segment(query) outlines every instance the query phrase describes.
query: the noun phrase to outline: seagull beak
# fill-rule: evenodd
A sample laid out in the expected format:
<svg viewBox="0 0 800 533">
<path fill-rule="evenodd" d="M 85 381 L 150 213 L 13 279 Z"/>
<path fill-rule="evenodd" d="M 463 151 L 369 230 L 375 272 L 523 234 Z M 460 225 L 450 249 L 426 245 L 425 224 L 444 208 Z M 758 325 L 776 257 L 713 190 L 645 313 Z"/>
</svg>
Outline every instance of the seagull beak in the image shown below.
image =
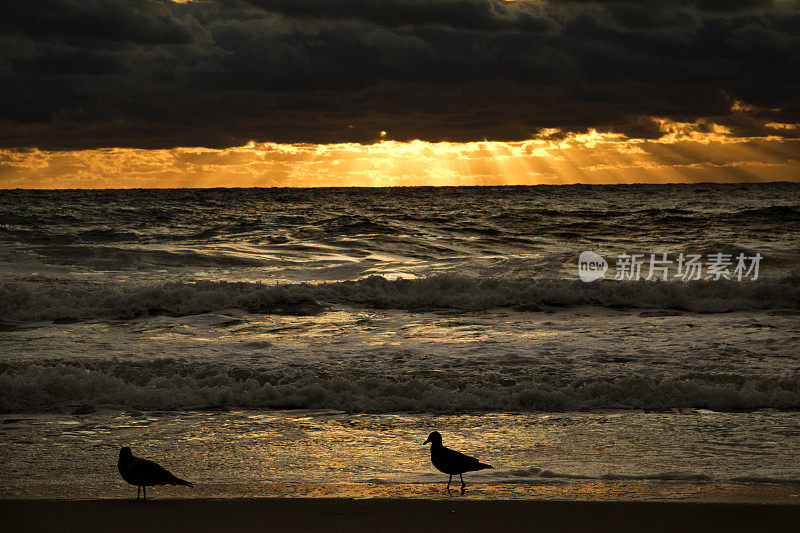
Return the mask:
<svg viewBox="0 0 800 533">
<path fill-rule="evenodd" d="M 423 442 L 423 445 L 427 444 L 431 441 L 428 439 L 427 439 Z"/>
</svg>

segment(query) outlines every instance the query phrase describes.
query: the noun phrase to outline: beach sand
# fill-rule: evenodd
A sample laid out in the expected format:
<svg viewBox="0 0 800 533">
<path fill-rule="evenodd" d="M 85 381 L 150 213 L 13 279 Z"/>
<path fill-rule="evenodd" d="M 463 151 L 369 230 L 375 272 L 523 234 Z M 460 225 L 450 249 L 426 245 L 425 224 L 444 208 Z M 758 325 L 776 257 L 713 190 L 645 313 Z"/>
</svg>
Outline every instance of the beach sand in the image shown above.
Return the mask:
<svg viewBox="0 0 800 533">
<path fill-rule="evenodd" d="M 2 500 L 0 506 L 4 531 L 40 531 L 78 532 L 93 531 L 148 532 L 263 531 L 437 531 L 446 530 L 469 531 L 559 531 L 658 532 L 723 531 L 727 533 L 762 531 L 800 531 L 800 505 L 701 503 L 655 502 L 601 502 L 450 500 L 300 498 L 294 499 L 268 498 L 263 499 L 213 500 L 152 500 L 145 503 L 131 500 L 103 500 L 81 501 L 57 500 Z"/>
</svg>

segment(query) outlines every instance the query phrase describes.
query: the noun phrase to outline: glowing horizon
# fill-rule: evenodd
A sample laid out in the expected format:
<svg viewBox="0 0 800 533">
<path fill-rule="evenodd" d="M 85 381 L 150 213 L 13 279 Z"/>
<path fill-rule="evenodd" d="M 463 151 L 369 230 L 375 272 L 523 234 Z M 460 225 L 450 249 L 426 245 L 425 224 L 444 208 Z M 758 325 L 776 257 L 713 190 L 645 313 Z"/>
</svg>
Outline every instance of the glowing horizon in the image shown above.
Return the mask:
<svg viewBox="0 0 800 533">
<path fill-rule="evenodd" d="M 750 137 L 735 136 L 726 126 L 705 122 L 684 123 L 653 117 L 663 135 L 654 139 L 630 138 L 622 134 L 605 132 L 572 133 L 546 128 L 530 139 L 515 142 L 479 141 L 468 143 L 382 140 L 374 143 L 290 144 L 251 141 L 242 146 L 219 149 L 188 147 L 161 149 L 111 148 L 64 151 L 29 149 L 0 149 L 0 188 L 48 189 L 266 187 L 324 187 L 345 186 L 366 187 L 413 186 L 666 183 L 800 181 L 800 140 L 777 134 L 799 129 L 797 124 L 766 123 L 777 135 Z"/>
</svg>

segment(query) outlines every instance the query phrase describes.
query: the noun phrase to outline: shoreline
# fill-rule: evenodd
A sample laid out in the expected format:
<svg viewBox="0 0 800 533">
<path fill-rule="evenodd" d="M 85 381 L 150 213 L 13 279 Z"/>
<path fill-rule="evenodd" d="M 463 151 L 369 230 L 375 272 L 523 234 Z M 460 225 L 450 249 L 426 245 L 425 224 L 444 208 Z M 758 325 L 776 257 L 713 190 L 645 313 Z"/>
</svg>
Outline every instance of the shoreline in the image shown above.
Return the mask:
<svg viewBox="0 0 800 533">
<path fill-rule="evenodd" d="M 151 487 L 148 501 L 214 501 L 257 500 L 385 500 L 438 501 L 476 501 L 601 502 L 784 505 L 800 507 L 800 483 L 721 482 L 684 480 L 621 480 L 573 479 L 488 482 L 484 478 L 468 482 L 466 494 L 460 494 L 457 485 L 449 496 L 445 491 L 446 475 L 440 480 L 431 475 L 428 482 L 387 482 L 371 481 L 355 482 L 205 481 L 196 481 L 193 488 L 167 486 Z M 129 501 L 136 495 L 136 488 L 121 482 L 104 481 L 78 484 L 20 484 L 0 486 L 0 501 Z"/>
<path fill-rule="evenodd" d="M 279 531 L 432 531 L 446 528 L 464 531 L 508 531 L 512 530 L 632 532 L 646 530 L 650 533 L 673 531 L 723 531 L 730 533 L 749 531 L 797 531 L 800 527 L 800 505 L 741 503 L 697 503 L 675 502 L 479 500 L 302 498 L 251 498 L 247 499 L 194 499 L 152 500 L 145 503 L 130 500 L 0 500 L 0 513 L 4 518 L 4 531 L 94 531 L 147 532 L 164 531 L 176 532 L 233 531 L 273 529 Z"/>
</svg>

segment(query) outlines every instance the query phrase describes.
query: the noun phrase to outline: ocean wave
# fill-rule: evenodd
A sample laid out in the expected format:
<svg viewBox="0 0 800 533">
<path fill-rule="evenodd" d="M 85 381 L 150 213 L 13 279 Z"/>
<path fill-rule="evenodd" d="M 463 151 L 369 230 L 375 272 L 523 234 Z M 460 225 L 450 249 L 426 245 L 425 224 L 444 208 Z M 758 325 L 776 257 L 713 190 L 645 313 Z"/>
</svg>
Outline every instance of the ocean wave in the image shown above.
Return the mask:
<svg viewBox="0 0 800 533">
<path fill-rule="evenodd" d="M 704 482 L 713 481 L 712 477 L 706 474 L 677 471 L 657 472 L 659 473 L 636 475 L 630 475 L 614 473 L 609 473 L 598 475 L 566 473 L 561 473 L 535 467 L 513 470 L 506 472 L 509 476 L 527 478 L 531 477 L 549 479 L 587 480 L 604 481 L 679 481 Z M 772 481 L 778 483 L 788 483 L 793 481 L 785 480 Z"/>
<path fill-rule="evenodd" d="M 166 410 L 186 410 L 218 408 L 329 409 L 357 412 L 468 412 L 491 411 L 535 412 L 544 411 L 585 411 L 615 409 L 665 410 L 690 408 L 729 411 L 771 408 L 788 410 L 800 408 L 800 376 L 743 376 L 735 380 L 721 380 L 713 373 L 661 379 L 649 376 L 585 377 L 554 382 L 528 374 L 520 375 L 510 370 L 491 377 L 484 372 L 450 372 L 410 371 L 393 373 L 362 367 L 331 369 L 310 363 L 274 368 L 261 368 L 177 359 L 161 359 L 145 361 L 93 360 L 62 360 L 10 361 L 0 362 L 0 412 L 68 412 L 78 407 Z"/>
<path fill-rule="evenodd" d="M 393 226 L 382 219 L 374 219 L 368 216 L 342 215 L 323 220 L 317 222 L 317 226 L 322 229 L 325 234 L 336 235 L 352 235 L 369 234 L 392 235 L 398 232 L 398 228 Z M 317 233 L 320 229 L 314 228 L 313 233 Z"/>
<path fill-rule="evenodd" d="M 388 280 L 377 276 L 355 281 L 319 284 L 287 284 L 271 285 L 255 282 L 211 282 L 122 283 L 73 281 L 40 277 L 0 282 L 0 321 L 8 323 L 71 319 L 125 319 L 157 315 L 185 316 L 234 309 L 255 313 L 305 315 L 323 311 L 326 305 L 341 304 L 375 308 L 417 311 L 444 309 L 472 311 L 496 308 L 511 308 L 523 311 L 539 311 L 554 307 L 601 306 L 622 309 L 666 309 L 705 313 L 718 313 L 753 309 L 800 308 L 800 277 L 793 275 L 780 281 L 732 282 L 717 281 L 675 282 L 618 281 L 608 280 L 592 283 L 569 280 L 514 278 L 476 278 L 453 275 L 439 275 L 426 278 Z"/>
<path fill-rule="evenodd" d="M 134 246 L 114 246 L 99 244 L 88 245 L 84 244 L 68 244 L 59 240 L 59 243 L 29 248 L 45 258 L 48 263 L 62 265 L 79 265 L 83 267 L 118 269 L 123 268 L 182 267 L 200 267 L 265 266 L 269 261 L 242 254 L 188 249 L 151 249 Z"/>
<path fill-rule="evenodd" d="M 671 481 L 699 483 L 717 481 L 724 481 L 736 483 L 782 484 L 800 484 L 800 479 L 751 476 L 740 476 L 729 478 L 720 478 L 703 473 L 682 471 L 669 471 L 635 475 L 611 473 L 597 475 L 585 474 L 561 473 L 536 467 L 517 469 L 497 473 L 514 478 L 521 478 L 559 480 L 616 481 Z"/>
<path fill-rule="evenodd" d="M 757 219 L 764 220 L 774 225 L 777 222 L 795 222 L 800 221 L 800 206 L 777 205 L 753 209 L 747 209 L 734 213 L 727 214 L 726 217 L 732 220 L 748 220 Z"/>
</svg>

